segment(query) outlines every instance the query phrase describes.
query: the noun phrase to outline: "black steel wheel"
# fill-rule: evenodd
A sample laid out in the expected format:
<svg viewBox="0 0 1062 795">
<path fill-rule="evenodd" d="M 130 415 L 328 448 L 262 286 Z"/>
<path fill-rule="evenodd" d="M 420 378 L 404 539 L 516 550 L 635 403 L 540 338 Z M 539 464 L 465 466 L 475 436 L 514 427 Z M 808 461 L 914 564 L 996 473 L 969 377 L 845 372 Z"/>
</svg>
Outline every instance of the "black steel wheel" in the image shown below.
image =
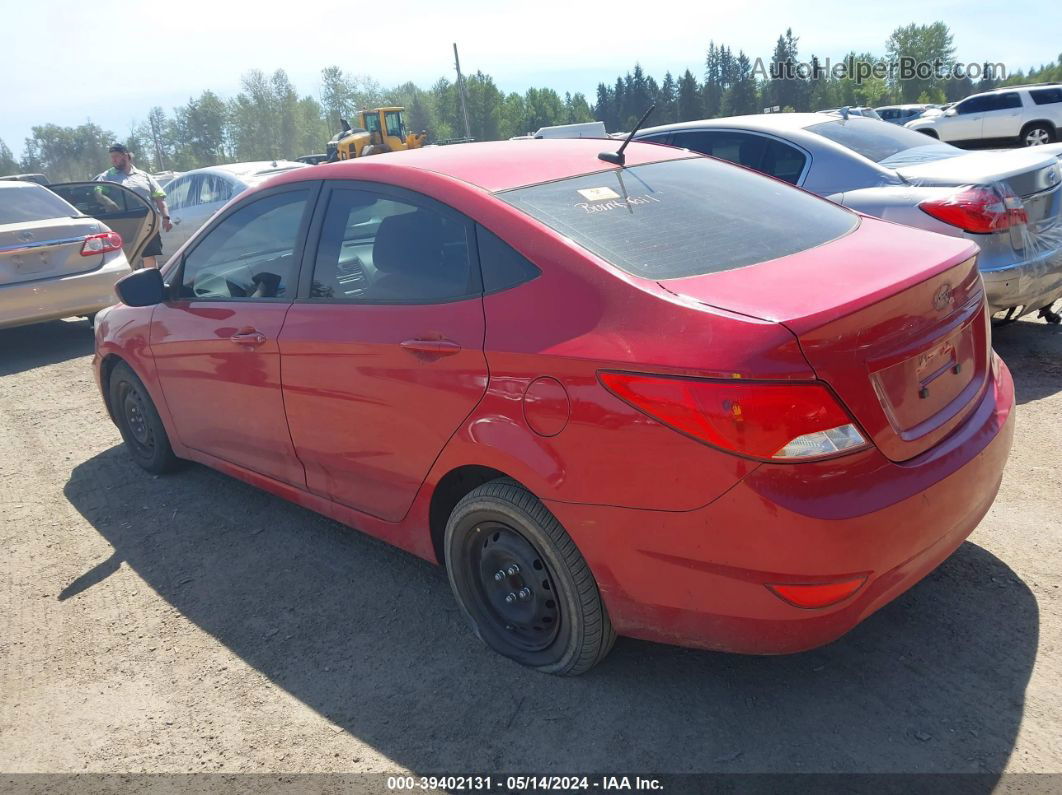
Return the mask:
<svg viewBox="0 0 1062 795">
<path fill-rule="evenodd" d="M 453 592 L 477 635 L 494 650 L 523 664 L 548 673 L 571 675 L 583 673 L 605 657 L 616 639 L 595 582 L 581 554 L 561 525 L 537 498 L 513 480 L 499 479 L 476 488 L 458 503 L 450 517 L 445 538 L 446 565 Z"/>
<path fill-rule="evenodd" d="M 116 365 L 110 375 L 109 384 L 109 407 L 129 451 L 135 462 L 144 469 L 155 474 L 161 474 L 175 469 L 180 461 L 174 454 L 164 427 L 154 405 L 143 384 L 128 365 L 123 362 Z"/>
</svg>

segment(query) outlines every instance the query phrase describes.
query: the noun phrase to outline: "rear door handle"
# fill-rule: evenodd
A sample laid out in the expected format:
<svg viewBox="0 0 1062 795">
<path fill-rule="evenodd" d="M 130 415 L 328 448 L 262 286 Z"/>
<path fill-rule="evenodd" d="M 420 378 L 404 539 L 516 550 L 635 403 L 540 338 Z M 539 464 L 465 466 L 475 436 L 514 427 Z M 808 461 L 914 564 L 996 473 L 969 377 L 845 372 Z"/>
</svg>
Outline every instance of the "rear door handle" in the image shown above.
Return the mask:
<svg viewBox="0 0 1062 795">
<path fill-rule="evenodd" d="M 419 353 L 424 353 L 439 356 L 446 356 L 458 353 L 462 350 L 461 346 L 457 343 L 449 340 L 441 339 L 410 339 L 400 343 L 401 348 Z"/>
<path fill-rule="evenodd" d="M 255 329 L 242 329 L 230 338 L 232 342 L 240 345 L 257 346 L 265 343 L 266 337 Z"/>
</svg>

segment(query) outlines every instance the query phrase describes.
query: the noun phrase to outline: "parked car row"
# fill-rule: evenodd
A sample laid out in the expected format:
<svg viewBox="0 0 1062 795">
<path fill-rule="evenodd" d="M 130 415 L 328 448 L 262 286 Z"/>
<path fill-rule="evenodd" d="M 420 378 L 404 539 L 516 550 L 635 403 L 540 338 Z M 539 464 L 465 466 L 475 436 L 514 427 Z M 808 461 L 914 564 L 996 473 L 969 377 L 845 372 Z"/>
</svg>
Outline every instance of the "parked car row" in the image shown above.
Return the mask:
<svg viewBox="0 0 1062 795">
<path fill-rule="evenodd" d="M 933 115 L 927 114 L 906 123 L 907 127 L 947 142 L 956 143 L 1008 143 L 1016 140 L 1025 146 L 1040 146 L 1058 141 L 1062 123 L 1062 84 L 1050 84 L 1006 87 L 973 95 Z"/>
<path fill-rule="evenodd" d="M 161 270 L 138 271 L 117 284 L 121 302 L 97 315 L 94 365 L 104 402 L 134 461 L 153 474 L 196 460 L 446 566 L 454 596 L 475 633 L 494 650 L 538 670 L 571 676 L 603 660 L 617 635 L 753 654 L 793 652 L 831 641 L 913 585 L 961 545 L 994 500 L 1013 435 L 1014 392 L 1006 366 L 991 350 L 988 304 L 972 239 L 888 223 L 790 185 L 825 179 L 811 151 L 763 134 L 728 144 L 783 179 L 679 148 L 607 139 L 487 143 L 395 153 L 290 171 L 242 193 L 191 237 Z M 884 123 L 816 116 L 815 124 Z"/>
<path fill-rule="evenodd" d="M 638 132 L 636 139 L 685 148 L 736 163 L 805 189 L 857 211 L 888 220 L 971 241 L 980 247 L 978 262 L 984 280 L 990 309 L 1012 319 L 1048 306 L 1062 296 L 1062 170 L 1054 150 L 1029 149 L 1000 152 L 968 152 L 911 130 L 856 116 L 824 120 L 822 115 L 788 113 L 713 119 L 651 128 Z"/>
<path fill-rule="evenodd" d="M 876 108 L 853 107 L 824 110 L 817 112 L 868 117 L 911 128 L 946 142 L 969 145 L 1006 145 L 1017 143 L 1023 146 L 1040 146 L 1058 141 L 1062 127 L 1062 83 L 1043 83 L 1029 85 L 1007 86 L 972 95 L 960 101 L 943 105 L 919 103 L 880 106 Z"/>
<path fill-rule="evenodd" d="M 1062 298 L 1062 179 L 1053 149 L 968 153 L 909 129 L 843 112 L 835 114 L 774 114 L 643 129 L 628 146 L 612 139 L 516 141 L 421 149 L 311 167 L 278 163 L 235 180 L 233 168 L 187 172 L 170 183 L 172 215 L 221 202 L 176 249 L 163 269 L 134 272 L 116 283 L 120 301 L 97 314 L 94 367 L 105 405 L 135 462 L 151 473 L 169 472 L 186 459 L 211 466 L 445 566 L 455 598 L 477 636 L 499 653 L 546 673 L 579 674 L 605 658 L 617 634 L 728 651 L 783 654 L 830 642 L 917 582 L 959 546 L 993 503 L 1013 435 L 1014 384 L 990 343 L 993 311 L 1014 318 Z M 99 212 L 96 182 L 44 187 L 13 181 L 0 189 L 47 196 L 34 220 L 28 198 L 0 219 L 0 255 L 10 257 L 12 284 L 0 284 L 0 302 L 122 265 L 120 222 L 134 247 L 152 232 L 156 214 L 139 198 L 108 218 Z M 84 302 L 61 311 L 90 314 Z"/>
</svg>

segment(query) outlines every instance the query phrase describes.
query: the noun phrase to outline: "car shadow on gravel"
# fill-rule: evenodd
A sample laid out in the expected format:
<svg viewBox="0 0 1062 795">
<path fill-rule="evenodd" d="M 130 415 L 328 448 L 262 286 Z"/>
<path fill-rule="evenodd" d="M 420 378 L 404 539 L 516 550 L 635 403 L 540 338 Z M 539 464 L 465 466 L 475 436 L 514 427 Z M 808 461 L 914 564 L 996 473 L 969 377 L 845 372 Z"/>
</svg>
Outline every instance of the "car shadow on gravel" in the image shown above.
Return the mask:
<svg viewBox="0 0 1062 795">
<path fill-rule="evenodd" d="M 1031 320 L 1024 320 L 993 329 L 993 346 L 1011 370 L 1015 383 L 1017 403 L 1022 404 L 1048 397 L 1062 391 L 1062 325 L 1053 325 Z"/>
<path fill-rule="evenodd" d="M 92 354 L 94 349 L 94 337 L 92 328 L 86 320 L 72 321 L 56 321 L 7 329 L 0 329 L 0 376 L 14 374 L 40 367 Z"/>
<path fill-rule="evenodd" d="M 61 599 L 90 598 L 92 587 L 124 562 L 181 614 L 279 686 L 361 741 L 415 773 L 562 772 L 958 772 L 983 774 L 963 789 L 989 792 L 1013 750 L 1038 641 L 1038 607 L 1030 590 L 1002 560 L 967 542 L 931 576 L 836 643 L 801 655 L 767 658 L 702 652 L 622 639 L 604 663 L 583 677 L 567 679 L 537 674 L 496 655 L 477 642 L 458 612 L 442 570 L 359 533 L 208 469 L 193 465 L 175 476 L 155 479 L 137 470 L 119 445 L 75 467 L 64 495 L 116 550 L 111 558 L 85 562 L 85 571 L 71 572 Z M 207 687 L 203 698 L 219 697 Z"/>
</svg>

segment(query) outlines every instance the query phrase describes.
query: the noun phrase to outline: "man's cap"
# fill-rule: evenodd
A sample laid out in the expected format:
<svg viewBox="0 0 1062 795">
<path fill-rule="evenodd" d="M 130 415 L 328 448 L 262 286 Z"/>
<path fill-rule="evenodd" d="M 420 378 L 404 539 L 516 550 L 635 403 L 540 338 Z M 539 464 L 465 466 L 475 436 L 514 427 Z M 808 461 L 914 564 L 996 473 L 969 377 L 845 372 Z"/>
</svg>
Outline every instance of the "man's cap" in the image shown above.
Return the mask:
<svg viewBox="0 0 1062 795">
<path fill-rule="evenodd" d="M 120 143 L 115 143 L 110 146 L 108 151 L 111 153 L 116 153 L 129 154 L 128 148 L 124 145 Z"/>
</svg>

